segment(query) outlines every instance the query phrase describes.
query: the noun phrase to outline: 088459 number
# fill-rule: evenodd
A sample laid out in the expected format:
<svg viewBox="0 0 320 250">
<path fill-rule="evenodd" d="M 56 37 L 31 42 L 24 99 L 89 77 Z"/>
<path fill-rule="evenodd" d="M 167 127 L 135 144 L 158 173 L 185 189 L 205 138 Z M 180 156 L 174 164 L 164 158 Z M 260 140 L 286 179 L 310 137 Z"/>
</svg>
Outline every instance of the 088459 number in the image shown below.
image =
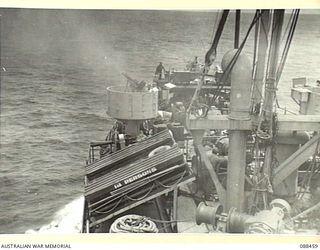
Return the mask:
<svg viewBox="0 0 320 250">
<path fill-rule="evenodd" d="M 318 244 L 300 244 L 300 246 L 299 244 L 300 248 L 307 249 L 317 249 L 318 248 Z"/>
</svg>

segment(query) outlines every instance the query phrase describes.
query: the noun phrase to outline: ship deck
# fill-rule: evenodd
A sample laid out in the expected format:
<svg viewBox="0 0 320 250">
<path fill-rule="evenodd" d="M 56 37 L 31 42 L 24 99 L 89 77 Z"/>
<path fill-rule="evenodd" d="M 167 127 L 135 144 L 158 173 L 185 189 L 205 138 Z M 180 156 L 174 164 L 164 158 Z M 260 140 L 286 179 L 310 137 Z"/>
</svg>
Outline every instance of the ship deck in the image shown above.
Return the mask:
<svg viewBox="0 0 320 250">
<path fill-rule="evenodd" d="M 177 225 L 178 233 L 209 233 L 214 232 L 212 226 L 210 225 L 205 224 L 197 225 L 196 222 L 196 212 L 197 206 L 193 198 L 182 195 L 178 195 L 177 208 Z M 189 186 L 191 184 L 186 184 L 188 185 L 184 185 L 179 189 L 182 191 L 188 193 L 190 193 Z"/>
<path fill-rule="evenodd" d="M 207 233 L 212 232 L 212 230 L 209 226 L 204 224 L 198 225 L 196 224 L 196 220 L 195 216 L 196 212 L 196 208 L 197 208 L 192 198 L 182 196 L 178 196 L 178 211 L 177 216 L 178 224 L 177 222 L 178 233 Z"/>
</svg>

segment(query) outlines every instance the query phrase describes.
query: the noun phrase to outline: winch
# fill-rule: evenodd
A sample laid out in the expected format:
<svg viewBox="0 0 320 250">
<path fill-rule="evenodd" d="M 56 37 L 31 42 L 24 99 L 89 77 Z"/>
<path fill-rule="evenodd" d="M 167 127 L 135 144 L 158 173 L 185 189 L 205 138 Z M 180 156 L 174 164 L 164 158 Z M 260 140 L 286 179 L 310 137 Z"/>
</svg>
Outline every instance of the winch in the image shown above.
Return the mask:
<svg viewBox="0 0 320 250">
<path fill-rule="evenodd" d="M 288 218 L 291 211 L 291 207 L 288 202 L 282 199 L 274 199 L 270 204 L 270 209 L 260 211 L 254 215 L 250 215 L 243 213 L 238 212 L 235 207 L 230 208 L 229 213 L 224 213 L 222 205 L 218 203 L 216 203 L 211 206 L 206 205 L 203 201 L 198 206 L 196 213 L 196 222 L 199 226 L 202 223 L 211 224 L 217 231 L 229 233 L 266 234 L 283 233 L 285 229 L 285 222 Z"/>
</svg>

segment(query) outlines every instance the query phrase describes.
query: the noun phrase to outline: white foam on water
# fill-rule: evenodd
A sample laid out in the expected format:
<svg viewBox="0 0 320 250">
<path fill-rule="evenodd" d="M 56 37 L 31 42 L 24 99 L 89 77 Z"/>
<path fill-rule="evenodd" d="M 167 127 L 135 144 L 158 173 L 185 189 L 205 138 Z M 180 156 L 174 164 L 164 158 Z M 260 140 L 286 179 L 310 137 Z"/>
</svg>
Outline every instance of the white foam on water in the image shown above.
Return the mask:
<svg viewBox="0 0 320 250">
<path fill-rule="evenodd" d="M 49 224 L 45 225 L 40 228 L 35 230 L 30 229 L 25 232 L 26 234 L 43 233 L 81 233 L 82 223 L 83 209 L 84 201 L 84 197 L 82 196 L 69 203 L 55 214 L 53 221 Z"/>
</svg>

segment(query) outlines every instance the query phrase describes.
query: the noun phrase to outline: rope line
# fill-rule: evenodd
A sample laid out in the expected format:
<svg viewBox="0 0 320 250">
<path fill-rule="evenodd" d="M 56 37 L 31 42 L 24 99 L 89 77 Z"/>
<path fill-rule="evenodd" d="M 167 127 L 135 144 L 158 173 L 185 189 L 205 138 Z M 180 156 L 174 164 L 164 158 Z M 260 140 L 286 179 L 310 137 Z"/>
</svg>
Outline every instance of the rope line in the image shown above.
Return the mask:
<svg viewBox="0 0 320 250">
<path fill-rule="evenodd" d="M 121 217 L 114 221 L 110 228 L 110 233 L 158 233 L 159 231 L 155 223 L 151 220 L 144 216 L 136 215 L 126 215 Z"/>
</svg>

